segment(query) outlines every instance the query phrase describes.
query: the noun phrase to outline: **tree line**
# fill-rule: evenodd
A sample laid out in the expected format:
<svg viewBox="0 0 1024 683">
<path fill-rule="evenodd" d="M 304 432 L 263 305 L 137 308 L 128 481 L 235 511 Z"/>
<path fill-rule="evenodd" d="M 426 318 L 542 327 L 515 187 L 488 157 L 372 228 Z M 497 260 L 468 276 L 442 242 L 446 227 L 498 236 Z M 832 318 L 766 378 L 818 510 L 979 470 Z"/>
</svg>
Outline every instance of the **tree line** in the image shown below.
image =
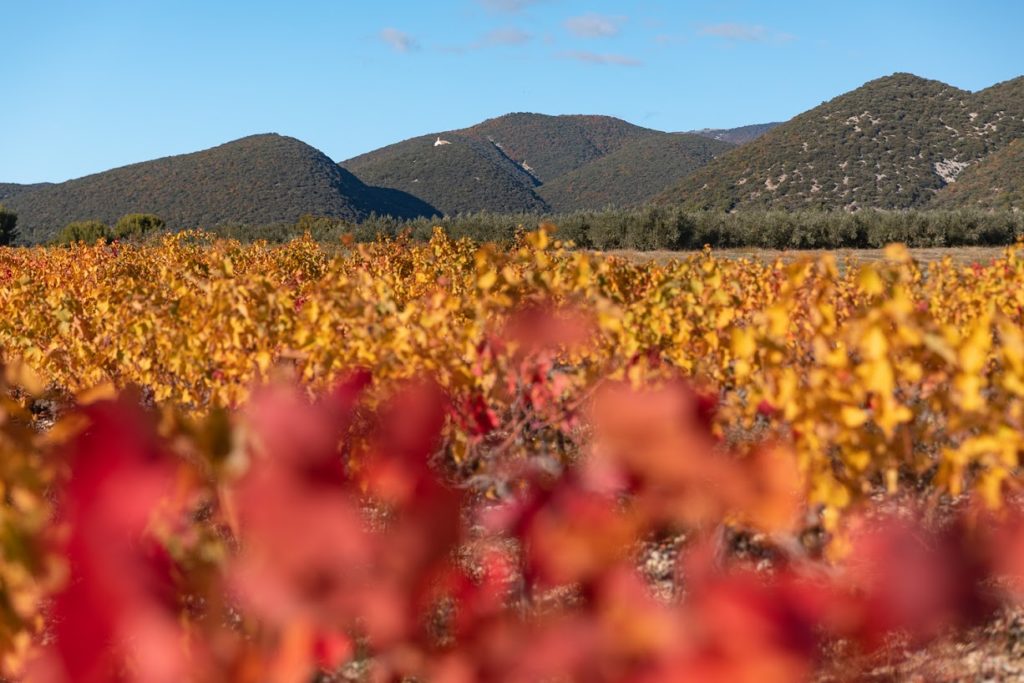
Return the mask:
<svg viewBox="0 0 1024 683">
<path fill-rule="evenodd" d="M 394 237 L 407 232 L 415 240 L 428 240 L 436 225 L 455 238 L 466 237 L 482 242 L 508 243 L 519 231 L 535 229 L 540 223 L 556 226 L 556 237 L 587 249 L 670 250 L 694 250 L 709 245 L 716 248 L 748 247 L 785 250 L 792 249 L 877 248 L 898 241 L 912 247 L 940 247 L 1011 244 L 1024 233 L 1024 212 L 963 209 L 902 211 L 862 210 L 856 212 L 800 211 L 695 212 L 671 207 L 651 207 L 553 214 L 503 214 L 482 212 L 441 218 L 400 220 L 385 216 L 372 216 L 358 224 L 325 217 L 304 216 L 295 223 L 261 226 L 221 225 L 213 232 L 245 241 L 259 238 L 278 243 L 306 233 L 320 241 L 335 241 L 348 234 L 358 241 L 371 241 L 381 236 Z"/>
<path fill-rule="evenodd" d="M 128 240 L 137 241 L 164 231 L 167 224 L 160 218 L 152 214 L 137 213 L 123 216 L 111 227 L 100 221 L 94 220 L 75 221 L 65 226 L 57 235 L 51 244 L 63 245 L 80 242 L 91 243 L 101 240 L 109 242 L 115 240 Z M 0 203 L 0 246 L 12 246 L 18 242 L 20 235 L 17 225 L 17 213 Z"/>
<path fill-rule="evenodd" d="M 347 236 L 361 242 L 407 234 L 414 240 L 427 240 L 437 225 L 454 238 L 468 237 L 480 242 L 509 243 L 520 232 L 545 224 L 555 227 L 557 237 L 586 249 L 669 250 L 694 250 L 709 245 L 716 248 L 815 249 L 856 248 L 878 248 L 897 241 L 913 247 L 944 247 L 1010 244 L 1024 234 L 1024 212 L 967 209 L 902 211 L 864 210 L 854 212 L 828 211 L 793 211 L 697 212 L 671 207 L 650 207 L 556 214 L 484 212 L 408 220 L 374 215 L 359 223 L 323 216 L 303 215 L 297 222 L 262 225 L 222 224 L 209 229 L 215 234 L 244 241 L 284 242 L 307 233 L 320 242 L 335 242 Z M 139 213 L 126 215 L 111 226 L 95 220 L 69 223 L 54 240 L 54 244 L 120 240 L 139 241 L 166 231 L 165 222 L 156 215 Z M 0 204 L 0 245 L 12 245 L 18 240 L 17 215 Z"/>
</svg>

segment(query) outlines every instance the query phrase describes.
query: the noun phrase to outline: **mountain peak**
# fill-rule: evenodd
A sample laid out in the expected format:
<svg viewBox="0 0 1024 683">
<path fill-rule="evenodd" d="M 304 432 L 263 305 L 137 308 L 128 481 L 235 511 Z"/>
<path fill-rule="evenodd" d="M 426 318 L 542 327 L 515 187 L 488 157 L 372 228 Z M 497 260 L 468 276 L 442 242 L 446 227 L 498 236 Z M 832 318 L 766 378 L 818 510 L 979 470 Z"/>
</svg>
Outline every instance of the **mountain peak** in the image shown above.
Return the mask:
<svg viewBox="0 0 1024 683">
<path fill-rule="evenodd" d="M 468 127 L 409 139 L 342 162 L 342 166 L 368 183 L 394 188 L 415 195 L 447 214 L 479 210 L 498 211 L 548 211 L 551 207 L 537 192 L 537 187 L 615 151 L 632 140 L 651 135 L 666 135 L 610 116 L 580 115 L 552 115 L 513 111 Z M 438 137 L 454 144 L 434 147 Z"/>
<path fill-rule="evenodd" d="M 868 207 L 898 209 L 923 207 L 930 203 L 937 191 L 956 179 L 956 174 L 1024 133 L 1024 88 L 1011 81 L 973 94 L 946 84 L 907 73 L 896 73 L 867 83 L 803 113 L 748 144 L 722 156 L 690 176 L 659 199 L 665 202 L 680 202 L 689 207 L 722 209 L 767 208 L 799 209 Z"/>
<path fill-rule="evenodd" d="M 55 185 L 0 184 L 0 199 L 17 211 L 26 241 L 45 241 L 71 220 L 94 219 L 112 222 L 125 213 L 156 212 L 173 228 L 208 227 L 224 222 L 254 225 L 294 221 L 304 212 L 357 221 L 373 212 L 405 217 L 485 211 L 510 213 L 584 210 L 641 205 L 646 202 L 677 203 L 691 209 L 903 209 L 933 206 L 1020 206 L 1019 166 L 1024 155 L 1024 75 L 973 93 L 910 73 L 898 72 L 865 83 L 785 122 L 677 133 L 658 132 L 608 115 L 512 112 L 463 128 L 412 138 L 336 164 L 321 151 L 296 138 L 274 132 L 249 135 L 205 150 L 134 164 Z"/>
<path fill-rule="evenodd" d="M 295 221 L 305 212 L 357 221 L 373 212 L 409 216 L 437 214 L 433 207 L 408 195 L 367 186 L 315 148 L 298 139 L 273 133 L 246 136 L 202 151 L 133 164 L 62 183 L 15 192 L 6 201 L 18 214 L 23 238 L 30 242 L 46 241 L 73 220 L 97 219 L 111 224 L 124 214 L 142 212 L 160 215 L 170 228 L 212 227 L 220 223 L 263 224 Z"/>
</svg>

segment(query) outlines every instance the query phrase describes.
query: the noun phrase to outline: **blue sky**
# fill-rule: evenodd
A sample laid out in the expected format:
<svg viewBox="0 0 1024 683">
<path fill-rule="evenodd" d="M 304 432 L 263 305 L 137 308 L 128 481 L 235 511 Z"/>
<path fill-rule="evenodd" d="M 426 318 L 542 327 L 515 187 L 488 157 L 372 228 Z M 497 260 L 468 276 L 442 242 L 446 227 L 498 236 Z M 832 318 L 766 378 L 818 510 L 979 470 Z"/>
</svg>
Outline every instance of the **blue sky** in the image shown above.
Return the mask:
<svg viewBox="0 0 1024 683">
<path fill-rule="evenodd" d="M 0 47 L 0 182 L 58 181 L 149 158 L 198 150 L 249 134 L 272 131 L 301 138 L 338 160 L 414 135 L 464 126 L 511 111 L 608 114 L 664 131 L 733 126 L 787 118 L 873 78 L 904 70 L 973 91 L 1024 73 L 1024 52 L 1019 35 L 1024 22 L 1024 3 L 1013 0 L 859 0 L 848 2 L 743 0 L 693 1 L 520 0 L 234 1 L 196 0 L 0 0 L 4 38 Z"/>
</svg>

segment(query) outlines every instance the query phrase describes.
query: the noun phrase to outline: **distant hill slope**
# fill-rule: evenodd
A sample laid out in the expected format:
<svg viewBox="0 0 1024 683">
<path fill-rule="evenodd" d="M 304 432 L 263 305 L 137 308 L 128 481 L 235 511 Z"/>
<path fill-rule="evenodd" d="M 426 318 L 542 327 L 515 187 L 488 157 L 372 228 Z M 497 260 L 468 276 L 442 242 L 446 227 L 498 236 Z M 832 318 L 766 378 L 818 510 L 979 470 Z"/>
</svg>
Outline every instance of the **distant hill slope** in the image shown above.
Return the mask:
<svg viewBox="0 0 1024 683">
<path fill-rule="evenodd" d="M 962 170 L 1024 134 L 1024 77 L 974 93 L 908 74 L 897 74 L 870 82 L 775 127 L 756 140 L 725 154 L 685 179 L 657 199 L 664 203 L 680 203 L 692 209 L 799 208 L 841 208 L 872 207 L 894 209 L 923 207 Z"/>
<path fill-rule="evenodd" d="M 370 185 L 392 188 L 414 195 L 446 214 L 484 210 L 497 212 L 544 211 L 547 205 L 533 190 L 540 182 L 508 157 L 491 142 L 459 133 L 445 133 L 418 137 L 382 148 L 343 163 L 343 167 Z M 448 144 L 435 144 L 439 139 Z"/>
<path fill-rule="evenodd" d="M 24 184 L 12 183 L 0 183 L 0 203 L 15 195 L 48 186 L 51 183 Z"/>
<path fill-rule="evenodd" d="M 488 120 L 468 128 L 412 138 L 344 161 L 342 166 L 369 184 L 395 188 L 413 194 L 448 214 L 478 210 L 501 211 L 546 211 L 549 207 L 536 188 L 614 152 L 634 140 L 666 135 L 612 117 L 575 115 L 554 116 L 523 113 L 515 113 Z M 438 139 L 448 143 L 435 146 Z"/>
<path fill-rule="evenodd" d="M 754 124 L 740 127 L 725 129 L 703 129 L 688 131 L 690 133 L 699 135 L 720 141 L 728 142 L 738 145 L 753 141 L 765 133 L 781 124 L 783 122 L 770 122 L 762 124 Z"/>
<path fill-rule="evenodd" d="M 397 191 L 368 186 L 314 148 L 296 139 L 267 133 L 244 138 L 208 150 L 139 163 L 61 183 L 15 193 L 6 201 L 19 215 L 19 226 L 24 242 L 38 242 L 50 239 L 65 225 L 73 220 L 96 219 L 110 223 L 128 212 L 152 212 L 162 217 L 171 229 L 211 226 L 222 223 L 265 224 L 280 221 L 294 221 L 304 212 L 358 221 L 373 212 L 409 217 L 437 214 L 436 210 L 420 200 Z"/>
<path fill-rule="evenodd" d="M 937 208 L 966 208 L 1011 209 L 1024 210 L 1024 138 L 1019 138 L 1000 150 L 991 154 L 978 163 L 969 167 L 958 176 L 955 182 L 948 185 L 938 192 L 931 205 Z"/>
<path fill-rule="evenodd" d="M 630 207 L 642 204 L 721 154 L 733 149 L 733 144 L 694 134 L 680 133 L 661 133 L 639 137 L 624 144 L 616 150 L 577 169 L 564 174 L 541 186 L 538 191 L 554 211 L 565 212 L 609 206 Z"/>
<path fill-rule="evenodd" d="M 488 120 L 459 132 L 493 142 L 511 159 L 520 164 L 526 163 L 535 177 L 542 182 L 548 182 L 618 149 L 629 141 L 661 132 L 638 126 L 614 117 L 591 115 L 561 115 L 557 116 L 527 113 L 513 113 Z"/>
</svg>

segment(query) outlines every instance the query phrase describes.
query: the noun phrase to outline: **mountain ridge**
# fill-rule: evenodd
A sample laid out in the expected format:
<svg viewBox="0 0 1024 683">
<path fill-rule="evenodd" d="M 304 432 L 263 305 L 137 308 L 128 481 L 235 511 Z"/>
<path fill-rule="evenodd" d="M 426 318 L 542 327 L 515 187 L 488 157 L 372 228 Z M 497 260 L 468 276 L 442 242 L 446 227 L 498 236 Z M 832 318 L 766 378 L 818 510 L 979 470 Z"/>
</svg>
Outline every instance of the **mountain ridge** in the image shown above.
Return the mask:
<svg viewBox="0 0 1024 683">
<path fill-rule="evenodd" d="M 777 208 L 788 209 L 870 208 L 897 209 L 921 208 L 928 205 L 938 191 L 955 180 L 959 172 L 1024 134 L 1024 78 L 1012 79 L 972 93 L 941 82 L 901 73 L 874 80 L 817 106 L 772 129 L 759 138 L 717 158 L 657 198 L 658 203 L 680 203 L 688 208 L 724 210 Z"/>
<path fill-rule="evenodd" d="M 671 204 L 689 210 L 897 209 L 978 207 L 1024 209 L 1024 75 L 972 92 L 903 72 L 868 81 L 784 122 L 677 133 L 658 131 L 609 116 L 509 113 L 467 127 L 403 140 L 338 163 L 300 140 L 275 134 L 252 135 L 205 150 L 136 163 L 60 183 L 0 183 L 0 201 L 17 212 L 24 242 L 46 241 L 72 220 L 98 219 L 110 223 L 128 212 L 158 213 L 171 229 L 294 222 L 303 213 L 357 222 L 374 213 L 404 218 L 480 212 L 536 214 Z"/>
<path fill-rule="evenodd" d="M 540 186 L 537 190 L 555 212 L 569 212 L 579 210 L 589 210 L 611 206 L 622 208 L 638 206 L 648 202 L 676 181 L 706 164 L 717 156 L 734 148 L 734 144 L 699 135 L 687 133 L 665 133 L 655 136 L 647 136 L 629 141 L 618 149 L 579 168 Z"/>
<path fill-rule="evenodd" d="M 761 124 L 752 124 L 733 128 L 717 129 L 708 128 L 685 131 L 689 133 L 699 135 L 720 141 L 729 142 L 738 145 L 753 141 L 776 126 L 780 125 L 784 122 L 770 122 Z"/>
<path fill-rule="evenodd" d="M 124 214 L 142 212 L 159 214 L 171 229 L 207 227 L 225 223 L 266 224 L 279 221 L 295 222 L 301 214 L 310 213 L 356 221 L 377 212 L 409 218 L 438 212 L 420 200 L 391 189 L 368 186 L 318 150 L 294 138 L 270 133 L 248 136 L 209 149 L 132 164 L 60 183 L 39 186 L 12 194 L 4 202 L 19 214 L 19 228 L 24 242 L 48 241 L 68 222 L 93 219 L 111 223 Z"/>
<path fill-rule="evenodd" d="M 52 183 L 35 183 L 31 184 L 11 183 L 4 183 L 0 182 L 0 202 L 12 196 L 33 190 L 52 185 Z"/>
<path fill-rule="evenodd" d="M 595 115 L 553 115 L 518 112 L 492 118 L 465 128 L 414 137 L 340 162 L 342 166 L 372 185 L 392 187 L 417 196 L 448 214 L 479 210 L 515 212 L 561 210 L 571 207 L 595 209 L 609 204 L 632 205 L 649 198 L 667 182 L 675 181 L 707 160 L 707 155 L 696 154 L 676 159 L 657 154 L 658 166 L 651 168 L 652 159 L 628 154 L 629 145 L 652 144 L 654 140 L 672 140 L 670 147 L 678 147 L 679 140 L 696 140 L 697 136 L 675 138 L 670 136 L 691 134 L 658 132 L 614 117 Z M 623 178 L 640 177 L 657 180 L 656 186 L 615 188 L 615 173 L 601 180 L 601 169 L 615 169 Z M 470 148 L 457 155 L 461 163 L 454 163 L 443 155 L 456 156 L 459 145 Z M 626 147 L 627 151 L 609 163 L 600 163 Z M 489 184 L 482 177 L 502 177 L 504 182 Z M 695 149 L 702 147 L 695 142 L 690 144 Z"/>
<path fill-rule="evenodd" d="M 451 214 L 483 210 L 501 212 L 524 210 L 546 210 L 546 204 L 533 190 L 540 183 L 529 171 L 515 162 L 493 142 L 455 132 L 424 135 L 387 146 L 338 165 L 367 183 L 406 192 L 421 199 L 445 214 Z"/>
</svg>

